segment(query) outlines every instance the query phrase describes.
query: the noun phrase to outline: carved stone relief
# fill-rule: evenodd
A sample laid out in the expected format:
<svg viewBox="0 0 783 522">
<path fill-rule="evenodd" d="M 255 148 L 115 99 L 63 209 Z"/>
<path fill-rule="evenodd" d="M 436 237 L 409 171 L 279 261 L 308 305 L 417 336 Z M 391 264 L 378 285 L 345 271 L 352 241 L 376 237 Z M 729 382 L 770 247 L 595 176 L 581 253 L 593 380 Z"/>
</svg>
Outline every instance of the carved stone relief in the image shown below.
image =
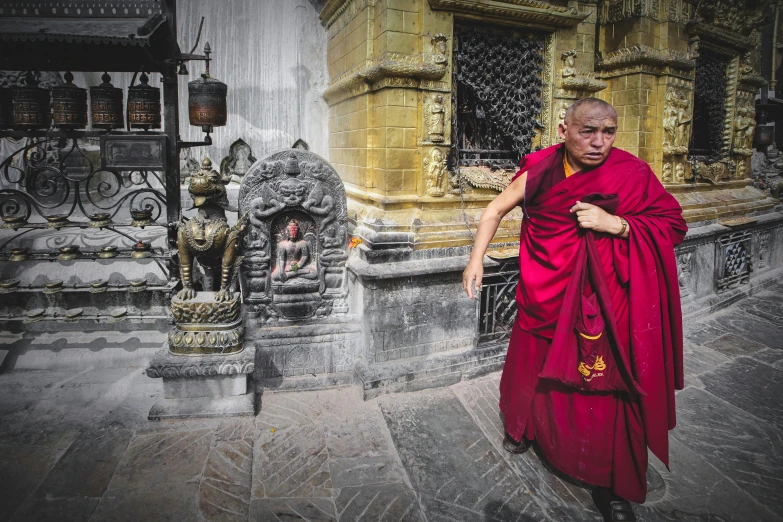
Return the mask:
<svg viewBox="0 0 783 522">
<path fill-rule="evenodd" d="M 663 126 L 663 147 L 665 156 L 680 155 L 684 155 L 688 153 L 688 142 L 690 138 L 690 128 L 691 124 L 690 103 L 688 94 L 681 90 L 671 88 L 666 91 L 664 107 L 664 114 L 662 122 Z"/>
<path fill-rule="evenodd" d="M 737 105 L 734 126 L 733 153 L 745 156 L 752 156 L 752 146 L 756 124 L 755 118 L 754 97 L 753 93 L 748 93 L 741 91 L 737 93 Z"/>
<path fill-rule="evenodd" d="M 759 268 L 763 268 L 767 266 L 767 258 L 768 248 L 770 237 L 770 231 L 763 231 L 758 234 L 759 248 L 759 260 L 758 264 Z"/>
<path fill-rule="evenodd" d="M 677 255 L 678 284 L 680 289 L 680 294 L 683 298 L 690 295 L 691 289 L 690 290 L 691 283 L 692 265 L 693 251 L 683 251 Z"/>
<path fill-rule="evenodd" d="M 428 156 L 423 159 L 424 171 L 426 178 L 426 195 L 430 196 L 439 197 L 444 195 L 443 184 L 444 173 L 446 172 L 446 161 L 445 154 L 439 148 L 433 148 Z"/>
<path fill-rule="evenodd" d="M 434 143 L 443 143 L 445 140 L 445 133 L 446 111 L 447 105 L 442 94 L 433 94 L 425 98 L 424 109 L 425 126 L 427 133 L 427 141 Z"/>
<path fill-rule="evenodd" d="M 252 165 L 256 160 L 249 145 L 243 139 L 238 139 L 229 147 L 229 155 L 222 159 L 220 166 L 220 171 L 224 178 L 229 177 L 231 182 L 240 183 L 242 179 Z"/>
<path fill-rule="evenodd" d="M 433 52 L 433 62 L 437 64 L 447 64 L 448 60 L 447 55 L 447 45 L 448 37 L 441 33 L 431 36 L 431 41 Z"/>
<path fill-rule="evenodd" d="M 561 74 L 562 78 L 574 77 L 576 74 L 575 64 L 576 54 L 577 54 L 575 50 L 570 50 L 563 52 L 561 56 L 562 64 Z"/>
<path fill-rule="evenodd" d="M 673 168 L 671 162 L 667 162 L 663 164 L 662 182 L 667 183 L 671 183 L 673 180 Z"/>
<path fill-rule="evenodd" d="M 247 172 L 240 188 L 239 201 L 240 211 L 249 215 L 248 231 L 242 246 L 244 256 L 242 274 L 244 301 L 252 315 L 268 320 L 277 318 L 298 319 L 335 313 L 333 303 L 346 297 L 344 282 L 348 243 L 347 230 L 346 196 L 341 180 L 328 162 L 311 152 L 298 149 L 287 149 L 273 154 L 254 164 Z"/>
<path fill-rule="evenodd" d="M 678 163 L 675 168 L 675 180 L 679 183 L 680 183 L 684 182 L 685 178 L 685 174 L 686 170 L 684 164 L 680 163 Z"/>
</svg>

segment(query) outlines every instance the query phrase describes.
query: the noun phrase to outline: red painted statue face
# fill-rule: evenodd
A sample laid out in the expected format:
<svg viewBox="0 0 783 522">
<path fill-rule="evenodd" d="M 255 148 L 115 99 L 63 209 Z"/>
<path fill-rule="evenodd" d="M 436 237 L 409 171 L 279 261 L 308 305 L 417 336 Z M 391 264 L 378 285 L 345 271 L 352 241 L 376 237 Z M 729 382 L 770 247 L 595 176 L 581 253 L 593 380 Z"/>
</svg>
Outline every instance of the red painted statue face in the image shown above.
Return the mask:
<svg viewBox="0 0 783 522">
<path fill-rule="evenodd" d="M 568 154 L 568 160 L 575 172 L 598 166 L 605 161 L 611 150 L 616 137 L 617 121 L 614 111 L 605 107 L 587 105 L 578 108 L 568 123 L 560 123 L 558 133 L 565 142 L 565 147 Z"/>
<path fill-rule="evenodd" d="M 299 227 L 297 222 L 295 221 L 291 221 L 288 225 L 289 238 L 292 240 L 297 239 Z"/>
</svg>

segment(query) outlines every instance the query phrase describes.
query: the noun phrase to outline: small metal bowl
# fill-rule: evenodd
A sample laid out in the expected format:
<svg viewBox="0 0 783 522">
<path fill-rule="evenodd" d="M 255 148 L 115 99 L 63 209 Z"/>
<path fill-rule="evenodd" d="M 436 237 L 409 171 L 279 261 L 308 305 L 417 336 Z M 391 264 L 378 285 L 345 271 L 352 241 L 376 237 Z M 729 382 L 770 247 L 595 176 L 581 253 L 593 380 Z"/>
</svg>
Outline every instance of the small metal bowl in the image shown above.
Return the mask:
<svg viewBox="0 0 783 522">
<path fill-rule="evenodd" d="M 151 244 L 147 242 L 139 242 L 133 246 L 132 251 L 131 258 L 136 259 L 142 259 L 146 258 L 151 257 Z"/>
<path fill-rule="evenodd" d="M 100 253 L 98 257 L 101 259 L 108 259 L 112 258 L 117 257 L 118 253 L 118 248 L 115 246 L 107 246 L 102 248 Z"/>
<path fill-rule="evenodd" d="M 9 260 L 11 261 L 18 262 L 23 261 L 27 259 L 27 255 L 28 249 L 26 248 L 17 248 L 11 250 Z"/>
<path fill-rule="evenodd" d="M 92 288 L 101 288 L 106 287 L 108 283 L 108 279 L 95 279 L 97 280 L 93 280 L 90 284 Z"/>
<path fill-rule="evenodd" d="M 20 282 L 18 279 L 8 279 L 0 281 L 0 289 L 12 289 L 18 286 Z"/>
<path fill-rule="evenodd" d="M 80 252 L 79 246 L 73 245 L 70 246 L 59 248 L 60 254 L 57 259 L 61 261 L 68 261 L 76 259 L 79 256 Z"/>
<path fill-rule="evenodd" d="M 144 227 L 153 223 L 152 218 L 152 210 L 144 209 L 131 209 L 130 213 L 133 219 L 131 226 L 139 227 L 144 228 Z"/>
<path fill-rule="evenodd" d="M 90 221 L 88 226 L 92 228 L 100 228 L 108 225 L 112 223 L 109 213 L 93 213 L 88 216 Z"/>
<path fill-rule="evenodd" d="M 47 221 L 47 228 L 53 228 L 58 229 L 70 223 L 68 219 L 68 214 L 56 214 L 58 215 L 44 216 Z"/>
<path fill-rule="evenodd" d="M 129 282 L 131 287 L 142 287 L 146 286 L 147 282 L 146 279 L 134 279 Z"/>
<path fill-rule="evenodd" d="M 26 216 L 20 215 L 22 216 L 6 216 L 2 217 L 3 224 L 0 228 L 5 229 L 13 229 L 15 230 L 27 223 Z"/>
<path fill-rule="evenodd" d="M 60 292 L 63 288 L 63 280 L 55 280 L 44 284 L 44 288 L 43 292 L 46 294 L 54 294 Z"/>
</svg>

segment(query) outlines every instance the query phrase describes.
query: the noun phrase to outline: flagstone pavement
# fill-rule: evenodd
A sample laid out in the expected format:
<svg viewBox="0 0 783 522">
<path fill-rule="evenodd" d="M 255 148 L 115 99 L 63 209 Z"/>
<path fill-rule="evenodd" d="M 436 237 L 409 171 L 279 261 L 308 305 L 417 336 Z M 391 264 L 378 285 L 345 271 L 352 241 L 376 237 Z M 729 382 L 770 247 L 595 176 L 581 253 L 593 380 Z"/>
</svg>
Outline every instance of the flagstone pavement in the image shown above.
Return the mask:
<svg viewBox="0 0 783 522">
<path fill-rule="evenodd" d="M 145 415 L 161 393 L 160 380 L 148 379 L 132 354 L 153 353 L 163 338 L 106 333 L 64 332 L 55 336 L 0 332 L 0 355 L 5 356 L 0 377 L 0 520 L 29 521 L 284 521 L 600 521 L 586 488 L 554 473 L 535 451 L 513 456 L 501 450 L 502 426 L 497 409 L 499 372 L 444 388 L 361 401 L 357 388 L 262 394 L 259 415 L 249 418 L 149 422 Z M 783 521 L 783 285 L 779 284 L 723 310 L 685 324 L 686 388 L 677 394 L 678 426 L 671 433 L 671 471 L 651 457 L 648 502 L 635 508 L 639 521 L 654 522 Z M 71 369 L 29 364 L 68 351 L 82 355 Z M 102 345 L 123 348 L 110 357 L 102 356 Z"/>
</svg>

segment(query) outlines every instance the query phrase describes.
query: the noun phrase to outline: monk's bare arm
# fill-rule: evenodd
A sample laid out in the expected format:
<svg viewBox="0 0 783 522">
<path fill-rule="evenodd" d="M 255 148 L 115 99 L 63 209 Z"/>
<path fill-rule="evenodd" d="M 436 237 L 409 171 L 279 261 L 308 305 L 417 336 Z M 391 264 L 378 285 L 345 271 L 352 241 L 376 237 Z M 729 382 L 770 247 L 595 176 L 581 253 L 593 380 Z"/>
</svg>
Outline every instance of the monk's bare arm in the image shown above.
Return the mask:
<svg viewBox="0 0 783 522">
<path fill-rule="evenodd" d="M 527 173 L 521 175 L 490 203 L 480 219 L 468 265 L 463 273 L 463 288 L 470 298 L 474 299 L 474 292 L 480 289 L 483 276 L 483 259 L 487 249 L 498 228 L 502 218 L 521 202 L 524 196 Z"/>
</svg>

